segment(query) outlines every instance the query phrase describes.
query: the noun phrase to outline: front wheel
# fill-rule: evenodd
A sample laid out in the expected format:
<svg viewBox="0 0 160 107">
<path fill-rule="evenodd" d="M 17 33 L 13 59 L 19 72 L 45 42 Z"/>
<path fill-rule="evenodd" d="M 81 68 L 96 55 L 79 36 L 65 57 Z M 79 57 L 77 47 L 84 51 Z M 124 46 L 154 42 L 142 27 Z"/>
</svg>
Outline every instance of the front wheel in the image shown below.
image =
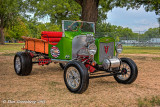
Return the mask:
<svg viewBox="0 0 160 107">
<path fill-rule="evenodd" d="M 87 68 L 84 65 L 84 64 L 78 61 L 73 61 L 69 62 L 66 66 L 64 70 L 64 80 L 67 87 L 70 92 L 77 93 L 82 93 L 88 88 L 89 80 L 89 76 Z"/>
<path fill-rule="evenodd" d="M 134 61 L 128 58 L 121 58 L 122 64 L 121 62 L 120 71 L 121 74 L 119 75 L 115 75 L 114 77 L 115 79 L 118 83 L 129 84 L 133 83 L 136 79 L 138 75 L 138 70 L 136 65 Z"/>
</svg>

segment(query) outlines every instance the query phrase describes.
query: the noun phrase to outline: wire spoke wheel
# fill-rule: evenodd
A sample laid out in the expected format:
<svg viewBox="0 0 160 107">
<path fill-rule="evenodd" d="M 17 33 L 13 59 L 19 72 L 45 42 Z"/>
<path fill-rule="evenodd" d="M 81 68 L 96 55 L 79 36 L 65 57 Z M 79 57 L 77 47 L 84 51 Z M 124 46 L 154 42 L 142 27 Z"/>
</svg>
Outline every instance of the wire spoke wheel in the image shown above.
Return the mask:
<svg viewBox="0 0 160 107">
<path fill-rule="evenodd" d="M 75 89 L 79 87 L 80 83 L 80 75 L 78 71 L 75 67 L 71 67 L 67 69 L 66 76 L 67 82 L 71 88 Z"/>
<path fill-rule="evenodd" d="M 123 62 L 122 63 L 120 69 L 122 74 L 121 75 L 117 75 L 118 78 L 122 80 L 127 80 L 131 75 L 131 69 L 129 65 L 127 63 Z"/>
<path fill-rule="evenodd" d="M 121 74 L 119 76 L 119 74 L 114 76 L 115 80 L 119 83 L 125 84 L 129 84 L 133 83 L 136 79 L 138 75 L 138 70 L 137 66 L 134 61 L 128 58 L 121 58 L 122 64 L 121 62 L 120 71 Z"/>
<path fill-rule="evenodd" d="M 79 94 L 84 92 L 88 87 L 89 81 L 89 76 L 88 71 L 84 64 L 76 60 L 74 60 L 69 62 L 68 62 L 65 67 L 64 70 L 64 78 L 65 84 L 69 91 L 75 93 L 79 93 Z"/>
</svg>

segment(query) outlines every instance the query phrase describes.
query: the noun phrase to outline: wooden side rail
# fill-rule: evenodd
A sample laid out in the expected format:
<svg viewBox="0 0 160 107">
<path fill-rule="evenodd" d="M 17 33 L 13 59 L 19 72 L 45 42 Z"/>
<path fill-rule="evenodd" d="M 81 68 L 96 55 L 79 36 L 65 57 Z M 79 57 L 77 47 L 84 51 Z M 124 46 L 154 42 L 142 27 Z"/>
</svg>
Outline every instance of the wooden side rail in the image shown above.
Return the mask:
<svg viewBox="0 0 160 107">
<path fill-rule="evenodd" d="M 34 38 L 22 36 L 22 37 L 25 41 L 25 49 L 28 50 L 29 50 L 42 53 L 48 54 L 48 43 L 50 43 L 45 40 Z"/>
</svg>

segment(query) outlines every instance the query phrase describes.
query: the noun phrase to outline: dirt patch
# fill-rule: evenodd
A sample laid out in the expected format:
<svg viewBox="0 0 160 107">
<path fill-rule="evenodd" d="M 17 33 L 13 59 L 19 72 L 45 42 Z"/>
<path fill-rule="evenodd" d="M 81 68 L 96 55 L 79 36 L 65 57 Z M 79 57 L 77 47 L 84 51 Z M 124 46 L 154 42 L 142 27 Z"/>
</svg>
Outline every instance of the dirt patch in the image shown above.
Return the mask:
<svg viewBox="0 0 160 107">
<path fill-rule="evenodd" d="M 132 84 L 129 85 L 119 84 L 115 81 L 113 77 L 106 77 L 94 79 L 90 80 L 89 86 L 86 92 L 82 94 L 74 94 L 69 92 L 66 87 L 63 80 L 63 71 L 58 64 L 53 63 L 47 66 L 42 66 L 34 65 L 31 75 L 27 76 L 17 76 L 14 71 L 13 64 L 13 60 L 14 56 L 0 56 L 0 63 L 1 61 L 0 70 L 0 87 L 1 85 L 0 92 L 0 106 L 25 106 L 29 107 L 34 106 L 50 106 L 48 107 L 59 106 L 63 107 L 65 106 L 69 107 L 74 106 L 80 106 L 85 107 L 83 106 L 89 107 L 87 106 L 109 107 L 134 106 L 138 106 L 136 101 L 140 98 L 155 96 L 160 96 L 160 69 L 159 71 L 160 60 L 146 59 L 151 56 L 139 56 L 146 58 L 145 60 L 136 58 L 136 55 L 134 60 L 138 67 L 139 72 L 137 80 Z M 133 57 L 132 55 L 127 55 L 129 57 Z M 158 55 L 154 57 L 159 57 Z"/>
</svg>

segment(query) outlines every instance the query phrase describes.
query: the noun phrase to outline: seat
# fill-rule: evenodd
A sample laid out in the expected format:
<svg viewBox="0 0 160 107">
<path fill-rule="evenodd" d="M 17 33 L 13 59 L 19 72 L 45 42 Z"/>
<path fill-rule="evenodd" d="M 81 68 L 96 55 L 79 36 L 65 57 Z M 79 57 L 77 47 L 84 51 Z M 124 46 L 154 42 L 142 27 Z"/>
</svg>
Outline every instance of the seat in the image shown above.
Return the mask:
<svg viewBox="0 0 160 107">
<path fill-rule="evenodd" d="M 47 31 L 42 31 L 41 34 L 41 39 L 43 40 L 47 40 L 45 41 L 49 42 L 49 44 L 53 45 L 57 45 L 60 40 L 61 40 L 63 32 L 59 32 Z"/>
</svg>

